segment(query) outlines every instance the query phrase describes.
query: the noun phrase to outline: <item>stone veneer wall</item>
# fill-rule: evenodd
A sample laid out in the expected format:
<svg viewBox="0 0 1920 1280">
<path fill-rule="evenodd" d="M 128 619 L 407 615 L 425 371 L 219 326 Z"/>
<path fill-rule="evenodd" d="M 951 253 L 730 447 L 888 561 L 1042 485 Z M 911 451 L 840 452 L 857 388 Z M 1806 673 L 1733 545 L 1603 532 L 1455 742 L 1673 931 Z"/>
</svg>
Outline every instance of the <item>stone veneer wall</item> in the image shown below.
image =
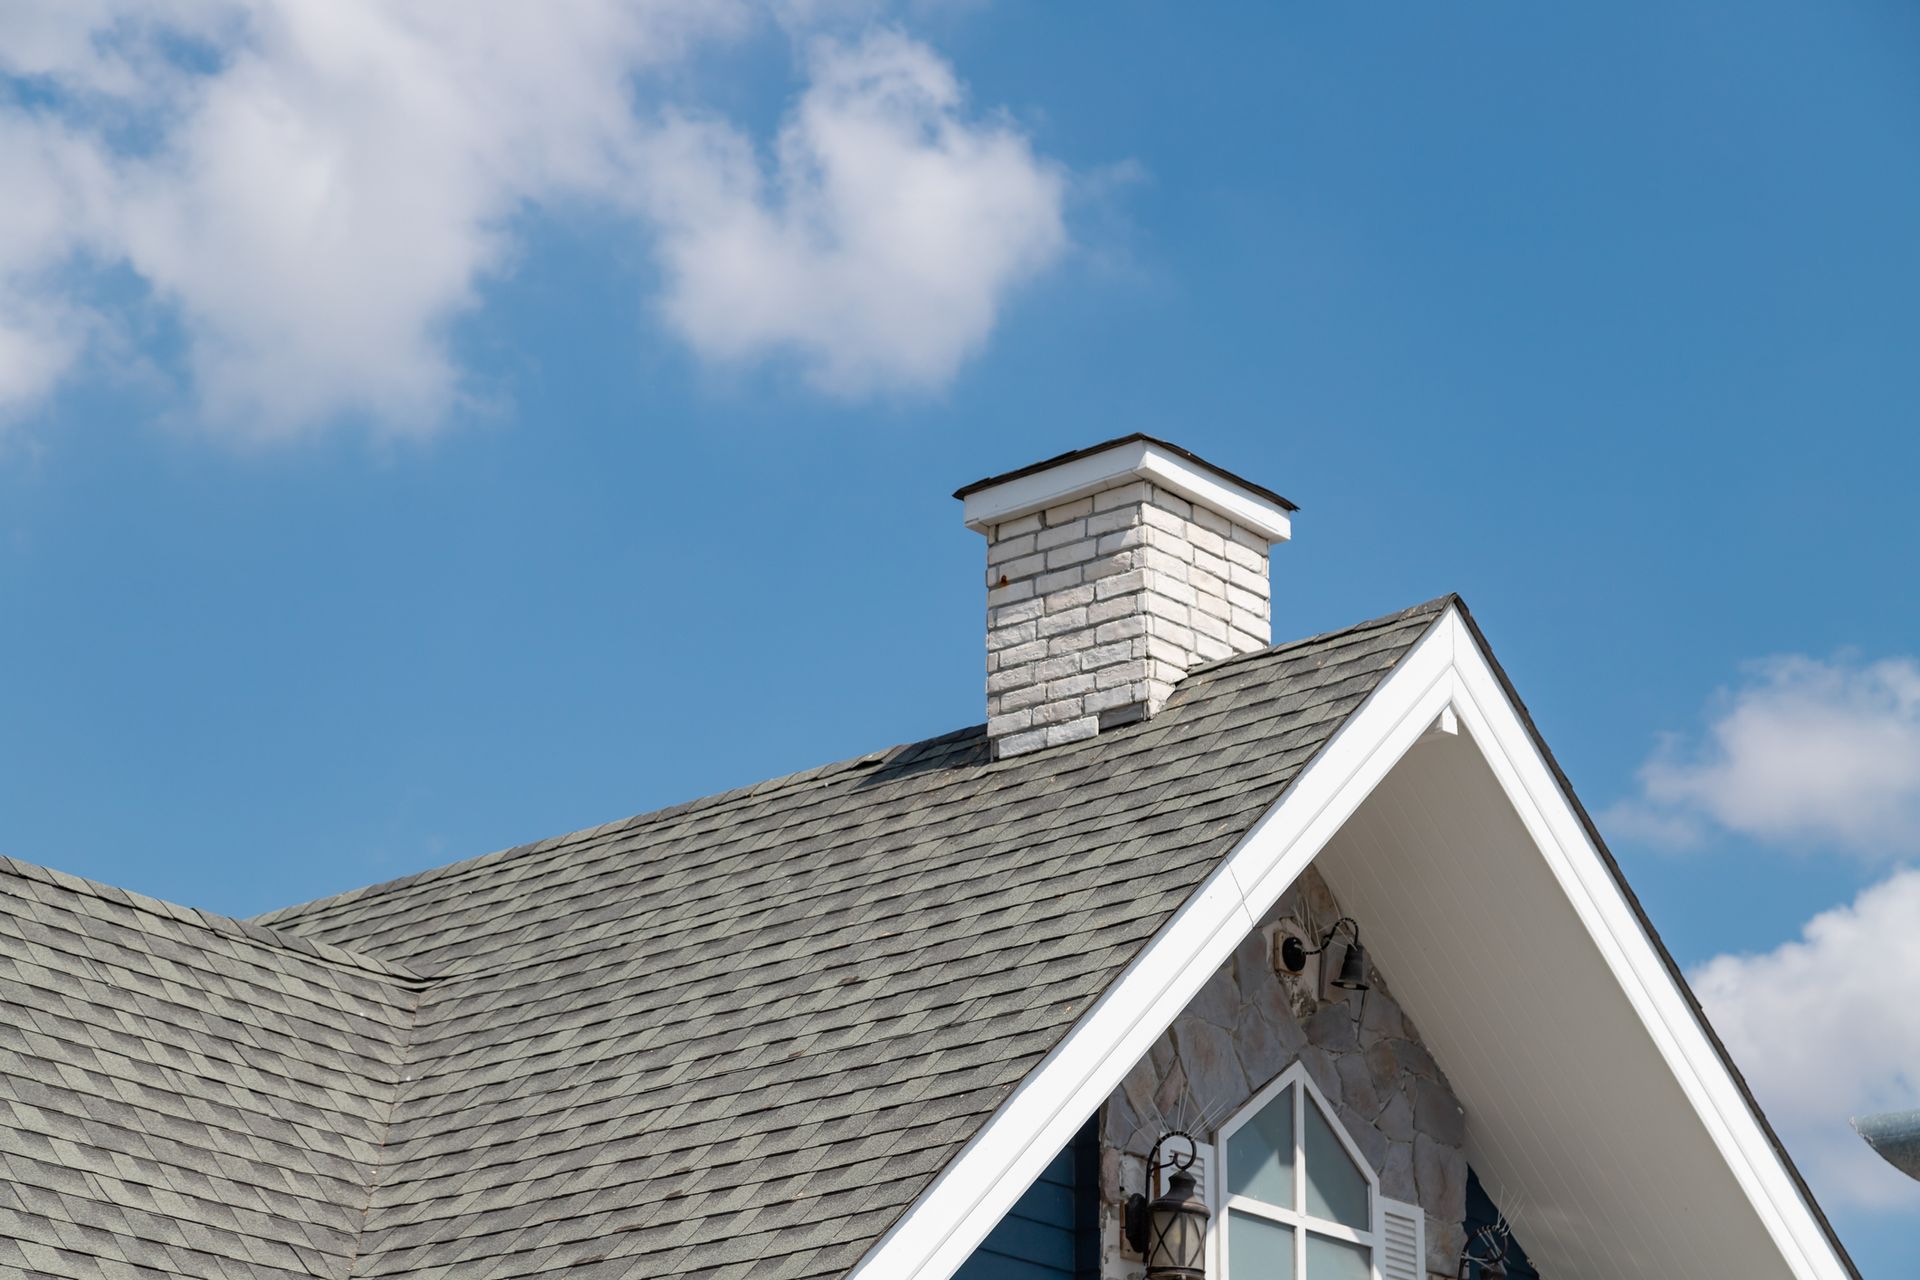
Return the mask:
<svg viewBox="0 0 1920 1280">
<path fill-rule="evenodd" d="M 1101 1125 L 1102 1280 L 1140 1280 L 1143 1265 L 1120 1238 L 1121 1209 L 1130 1193 L 1144 1189 L 1147 1153 L 1167 1128 L 1186 1127 L 1205 1140 L 1269 1081 L 1300 1059 L 1380 1178 L 1383 1195 L 1422 1206 L 1426 1215 L 1427 1271 L 1452 1278 L 1462 1244 L 1466 1193 L 1465 1118 L 1443 1074 L 1375 969 L 1359 1026 L 1354 1021 L 1356 995 L 1324 1003 L 1318 999 L 1313 965 L 1300 977 L 1275 973 L 1270 950 L 1275 934 L 1317 939 L 1343 913 L 1322 878 L 1310 867 L 1127 1076 L 1106 1104 Z"/>
<path fill-rule="evenodd" d="M 987 691 L 990 735 L 1001 758 L 1084 738 L 1157 712 L 1182 676 L 1200 664 L 1267 647 L 1270 638 L 1268 544 L 1263 536 L 1146 481 L 1134 481 L 995 526 L 988 537 Z"/>
</svg>

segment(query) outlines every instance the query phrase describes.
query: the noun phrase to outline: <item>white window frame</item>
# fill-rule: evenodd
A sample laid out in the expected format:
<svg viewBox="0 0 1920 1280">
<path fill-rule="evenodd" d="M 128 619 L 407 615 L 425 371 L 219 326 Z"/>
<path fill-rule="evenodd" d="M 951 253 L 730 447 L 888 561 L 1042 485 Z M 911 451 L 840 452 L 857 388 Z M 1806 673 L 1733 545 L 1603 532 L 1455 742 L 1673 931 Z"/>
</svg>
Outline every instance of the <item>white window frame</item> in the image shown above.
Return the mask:
<svg viewBox="0 0 1920 1280">
<path fill-rule="evenodd" d="M 1234 1280 L 1226 1271 L 1228 1252 L 1228 1210 L 1235 1209 L 1293 1228 L 1294 1280 L 1311 1280 L 1306 1271 L 1305 1254 L 1308 1231 L 1367 1248 L 1371 1274 L 1380 1276 L 1383 1243 L 1382 1198 L 1377 1173 L 1365 1159 L 1303 1063 L 1297 1061 L 1259 1091 L 1217 1131 L 1213 1145 L 1214 1165 L 1210 1201 L 1214 1226 L 1210 1260 L 1213 1273 Z M 1228 1194 L 1229 1139 L 1286 1089 L 1297 1084 L 1301 1086 L 1293 1095 L 1293 1206 L 1281 1207 L 1248 1197 Z M 1364 1232 L 1332 1220 L 1315 1217 L 1306 1212 L 1305 1109 L 1309 1094 L 1350 1159 L 1367 1180 L 1370 1229 Z"/>
</svg>

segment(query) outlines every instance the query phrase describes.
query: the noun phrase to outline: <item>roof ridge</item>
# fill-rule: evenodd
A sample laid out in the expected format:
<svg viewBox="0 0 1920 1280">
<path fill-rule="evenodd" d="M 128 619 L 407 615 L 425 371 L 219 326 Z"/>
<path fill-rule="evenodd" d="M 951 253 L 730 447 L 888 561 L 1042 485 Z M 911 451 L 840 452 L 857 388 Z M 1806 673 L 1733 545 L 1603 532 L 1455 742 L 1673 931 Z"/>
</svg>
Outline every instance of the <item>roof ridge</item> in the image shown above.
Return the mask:
<svg viewBox="0 0 1920 1280">
<path fill-rule="evenodd" d="M 576 830 L 483 853 L 356 888 L 275 909 L 250 918 L 251 923 L 266 924 L 459 874 L 514 857 L 549 852 L 638 826 L 790 788 L 829 780 L 845 773 L 870 769 L 912 751 L 983 736 L 987 726 L 978 724 L 927 738 L 901 743 L 648 810 Z"/>
<path fill-rule="evenodd" d="M 331 943 L 282 931 L 255 921 L 230 917 L 156 898 L 0 854 L 0 875 L 49 884 L 68 892 L 131 909 L 136 912 L 289 951 L 339 967 L 355 969 L 412 984 L 423 984 L 434 976 L 394 962 L 358 953 Z"/>
<path fill-rule="evenodd" d="M 476 855 L 386 880 L 279 908 L 251 917 L 251 922 L 265 926 L 292 919 L 304 919 L 334 907 L 468 873 L 510 858 L 551 852 L 610 834 L 740 800 L 833 778 L 843 773 L 875 767 L 908 752 L 981 736 L 987 728 L 982 723 L 923 739 L 902 743 L 687 800 L 580 829 Z M 1213 674 L 1240 663 L 1256 661 L 1338 637 L 1373 631 L 1460 602 L 1458 593 L 1449 593 L 1415 605 L 1349 625 L 1226 658 L 1194 669 L 1189 675 Z"/>
</svg>

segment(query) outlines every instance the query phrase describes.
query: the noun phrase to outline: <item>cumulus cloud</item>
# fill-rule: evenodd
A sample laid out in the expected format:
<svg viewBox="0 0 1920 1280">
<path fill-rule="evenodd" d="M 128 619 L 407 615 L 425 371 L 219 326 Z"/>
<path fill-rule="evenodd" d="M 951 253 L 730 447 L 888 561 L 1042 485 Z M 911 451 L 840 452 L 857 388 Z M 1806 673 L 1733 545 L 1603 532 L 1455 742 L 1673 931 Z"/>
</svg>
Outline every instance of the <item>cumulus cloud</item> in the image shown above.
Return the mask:
<svg viewBox="0 0 1920 1280">
<path fill-rule="evenodd" d="M 538 6 L 511 0 L 330 0 L 320 5 L 281 0 L 76 0 L 59 6 L 12 6 L 0 20 L 0 155 L 17 201 L 0 212 L 0 409 L 30 405 L 78 367 L 94 331 L 118 318 L 87 285 L 101 271 L 127 272 L 184 335 L 183 369 L 209 425 L 243 436 L 274 439 L 358 414 L 396 433 L 433 429 L 464 390 L 448 334 L 490 280 L 510 270 L 527 217 L 574 202 L 632 217 L 632 234 L 658 243 L 670 283 L 664 313 L 699 353 L 735 361 L 789 350 L 834 391 L 940 386 L 985 339 L 1006 293 L 1062 247 L 1060 177 L 1005 120 L 968 118 L 954 72 L 926 46 L 885 30 L 846 45 L 821 45 L 767 176 L 749 138 L 724 123 L 662 108 L 669 92 L 685 94 L 694 50 L 753 29 L 756 13 L 732 0 L 577 0 Z"/>
<path fill-rule="evenodd" d="M 1062 174 L 1037 158 L 1025 137 L 1005 122 L 971 123 L 963 114 L 963 93 L 951 69 L 925 47 L 896 34 L 882 34 L 853 45 L 822 43 L 813 51 L 810 86 L 780 135 L 770 173 L 740 132 L 720 122 L 683 117 L 669 121 L 651 141 L 647 206 L 658 223 L 669 283 L 664 312 L 695 349 L 724 361 L 790 352 L 822 388 L 845 394 L 943 384 L 985 342 L 1007 289 L 1057 257 L 1065 243 Z"/>
<path fill-rule="evenodd" d="M 1848 1125 L 1851 1116 L 1920 1106 L 1920 925 L 1920 869 L 1908 868 L 1863 891 L 1853 903 L 1815 916 L 1798 939 L 1763 954 L 1718 956 L 1690 976 L 1695 991 L 1764 1107 L 1822 1198 L 1872 1208 L 1915 1207 L 1920 1201 L 1915 1185 L 1869 1150 Z"/>
<path fill-rule="evenodd" d="M 1842 851 L 1864 857 L 1906 856 L 1920 851 L 1920 664 L 1905 658 L 1866 663 L 1788 656 L 1753 664 L 1741 686 L 1721 694 L 1703 739 L 1668 738 L 1640 770 L 1641 795 L 1609 812 L 1606 826 L 1616 831 L 1678 846 L 1696 842 L 1719 829 L 1794 848 Z"/>
</svg>

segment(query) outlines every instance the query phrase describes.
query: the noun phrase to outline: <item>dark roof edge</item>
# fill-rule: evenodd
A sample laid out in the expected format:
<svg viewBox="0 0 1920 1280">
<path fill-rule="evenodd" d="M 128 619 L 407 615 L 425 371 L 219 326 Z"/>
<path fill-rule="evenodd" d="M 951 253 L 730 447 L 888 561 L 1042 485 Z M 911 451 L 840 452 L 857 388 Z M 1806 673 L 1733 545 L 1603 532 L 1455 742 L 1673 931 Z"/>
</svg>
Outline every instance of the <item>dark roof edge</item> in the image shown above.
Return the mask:
<svg viewBox="0 0 1920 1280">
<path fill-rule="evenodd" d="M 1279 505 L 1288 512 L 1300 510 L 1296 504 L 1279 494 L 1213 463 L 1176 444 L 1141 432 L 1136 432 L 1071 451 L 1003 473 L 981 479 L 958 488 L 952 496 L 959 500 L 974 492 L 1130 443 L 1147 443 L 1172 453 L 1191 463 Z"/>
<path fill-rule="evenodd" d="M 251 921 L 237 919 L 173 903 L 0 854 L 0 875 L 48 884 L 78 896 L 88 897 L 162 919 L 253 942 L 259 945 L 293 953 L 340 968 L 355 969 L 408 984 L 423 984 L 428 978 L 414 970 L 326 943 L 291 934 Z"/>
<path fill-rule="evenodd" d="M 1716 1054 L 1840 1260 L 1854 1280 L 1864 1280 L 1850 1254 L 1711 1023 L 1701 1005 L 1578 795 L 1463 599 L 1453 597 L 1462 618 L 1559 787 L 1601 857 L 1604 864 Z"/>
</svg>

